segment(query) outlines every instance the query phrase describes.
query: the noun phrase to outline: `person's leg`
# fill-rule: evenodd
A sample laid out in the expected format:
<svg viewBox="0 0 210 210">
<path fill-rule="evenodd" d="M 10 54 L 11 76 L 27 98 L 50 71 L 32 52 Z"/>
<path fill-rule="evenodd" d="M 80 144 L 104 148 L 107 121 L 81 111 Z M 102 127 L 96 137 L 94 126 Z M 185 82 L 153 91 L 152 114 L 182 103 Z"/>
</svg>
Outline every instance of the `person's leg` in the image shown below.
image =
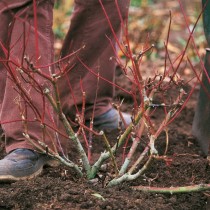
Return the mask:
<svg viewBox="0 0 210 210">
<path fill-rule="evenodd" d="M 5 44 L 7 50 L 5 58 L 15 62 L 17 64 L 2 62 L 0 63 L 5 68 L 0 70 L 4 76 L 4 81 L 6 81 L 4 95 L 1 96 L 2 102 L 0 117 L 1 122 L 6 138 L 6 151 L 9 152 L 17 148 L 34 148 L 30 142 L 24 137 L 23 133 L 27 133 L 32 139 L 36 140 L 47 141 L 48 139 L 43 139 L 43 131 L 40 120 L 44 123 L 52 125 L 51 119 L 48 113 L 48 111 L 53 115 L 52 107 L 48 106 L 47 99 L 43 99 L 43 94 L 41 92 L 46 87 L 50 86 L 49 82 L 36 74 L 31 73 L 32 77 L 40 84 L 38 85 L 32 82 L 28 83 L 29 77 L 25 74 L 21 72 L 21 68 L 25 68 L 28 72 L 31 71 L 28 66 L 27 62 L 24 61 L 24 56 L 27 56 L 34 65 L 38 66 L 52 63 L 53 59 L 52 15 L 53 9 L 53 1 L 49 0 L 42 0 L 36 5 L 38 22 L 37 27 L 37 33 L 34 25 L 33 2 L 32 0 L 22 0 L 14 3 L 14 1 L 7 1 L 7 6 L 0 4 L 3 8 L 0 8 L 0 16 L 3 16 L 8 19 L 5 22 L 1 21 L 1 28 L 9 28 L 0 38 L 5 40 L 5 35 L 11 39 L 6 42 L 2 40 Z M 41 70 L 47 74 L 49 74 L 49 70 L 46 68 Z M 26 125 L 22 122 L 23 117 L 27 120 Z M 21 87 L 27 96 L 21 93 Z M 5 80 L 5 71 L 7 71 L 7 77 Z M 0 85 L 4 86 L 4 82 Z M 46 142 L 47 143 L 50 147 L 50 143 Z"/>
<path fill-rule="evenodd" d="M 82 1 L 84 0 L 75 0 L 75 6 L 73 15 L 71 21 L 71 25 L 63 45 L 61 53 L 62 58 L 75 51 L 80 50 L 77 54 L 78 57 L 74 56 L 64 61 L 68 63 L 69 68 L 73 68 L 68 72 L 68 79 L 72 88 L 72 92 L 66 83 L 63 82 L 64 78 L 61 78 L 60 87 L 64 113 L 70 116 L 71 120 L 75 118 L 76 110 L 76 105 L 79 111 L 81 111 L 83 97 L 82 96 L 81 83 L 86 95 L 85 100 L 85 117 L 87 121 L 92 115 L 93 107 L 97 91 L 97 98 L 95 110 L 95 117 L 102 115 L 112 108 L 111 104 L 114 89 L 113 85 L 106 81 L 114 82 L 114 77 L 116 65 L 115 61 L 110 59 L 113 56 L 115 56 L 113 48 L 116 48 L 116 41 L 101 5 L 98 0 Z M 118 40 L 120 40 L 122 24 L 118 12 L 119 9 L 124 20 L 126 19 L 128 14 L 129 0 L 122 0 L 118 1 L 108 0 L 102 0 L 103 5 Z M 90 72 L 80 61 L 80 60 L 94 72 L 95 73 Z M 98 74 L 107 81 L 100 78 L 98 84 L 97 79 L 97 74 Z M 118 2 L 118 8 L 117 10 L 116 2 Z"/>
<path fill-rule="evenodd" d="M 50 88 L 49 82 L 33 73 L 24 59 L 25 55 L 35 66 L 50 64 L 53 60 L 53 41 L 52 24 L 53 0 L 43 0 L 37 1 L 36 9 L 37 13 L 37 32 L 34 26 L 33 0 L 22 0 L 16 1 L 8 0 L 4 3 L 0 2 L 0 45 L 0 77 L 1 75 L 0 84 L 1 89 L 0 100 L 1 105 L 0 116 L 0 122 L 6 137 L 6 150 L 9 154 L 4 159 L 0 160 L 0 181 L 12 181 L 31 178 L 37 175 L 42 171 L 43 165 L 47 164 L 52 160 L 46 155 L 33 152 L 36 148 L 24 137 L 23 133 L 28 134 L 32 140 L 36 140 L 45 141 L 48 146 L 53 145 L 50 141 L 50 134 L 53 138 L 54 132 L 47 128 L 46 131 L 40 122 L 52 125 L 53 112 L 52 107 L 48 106 L 47 100 L 43 98 L 42 92 L 44 88 Z M 49 75 L 49 69 L 43 67 L 42 71 Z M 23 69 L 27 69 L 28 74 L 23 72 Z M 37 82 L 31 82 L 34 78 Z M 26 124 L 23 123 L 24 117 Z M 5 59 L 10 62 L 4 62 Z"/>
<path fill-rule="evenodd" d="M 9 41 L 8 37 L 9 35 L 9 25 L 12 19 L 12 15 L 11 13 L 7 11 L 8 12 L 0 12 L 0 17 L 1 19 L 0 24 L 0 28 L 5 30 L 0 30 L 0 44 L 5 46 L 8 45 Z M 6 56 L 2 47 L 0 47 L 0 109 L 1 111 L 1 107 L 3 100 L 5 89 L 6 81 L 6 77 L 7 73 L 4 67 L 4 66 L 1 61 L 2 60 L 6 59 Z"/>
</svg>

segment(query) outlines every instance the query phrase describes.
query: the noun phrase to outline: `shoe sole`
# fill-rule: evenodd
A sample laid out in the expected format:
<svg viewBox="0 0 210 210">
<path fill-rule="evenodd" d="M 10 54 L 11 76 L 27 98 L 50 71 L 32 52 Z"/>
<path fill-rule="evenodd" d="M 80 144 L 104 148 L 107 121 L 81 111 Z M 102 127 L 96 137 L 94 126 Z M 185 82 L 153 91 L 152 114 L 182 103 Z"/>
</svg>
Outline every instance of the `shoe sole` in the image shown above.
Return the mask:
<svg viewBox="0 0 210 210">
<path fill-rule="evenodd" d="M 18 181 L 29 180 L 34 178 L 41 174 L 42 170 L 43 172 L 43 167 L 42 167 L 34 173 L 30 175 L 22 177 L 17 177 L 10 175 L 6 175 L 0 176 L 0 182 L 3 183 L 9 183 Z"/>
<path fill-rule="evenodd" d="M 45 166 L 50 167 L 58 167 L 60 165 L 59 161 L 55 160 L 48 160 L 45 164 L 32 174 L 30 175 L 20 177 L 16 177 L 11 175 L 3 175 L 1 176 L 0 174 L 0 183 L 10 183 L 18 181 L 30 180 L 33 179 L 38 176 L 42 173 L 43 169 Z"/>
</svg>

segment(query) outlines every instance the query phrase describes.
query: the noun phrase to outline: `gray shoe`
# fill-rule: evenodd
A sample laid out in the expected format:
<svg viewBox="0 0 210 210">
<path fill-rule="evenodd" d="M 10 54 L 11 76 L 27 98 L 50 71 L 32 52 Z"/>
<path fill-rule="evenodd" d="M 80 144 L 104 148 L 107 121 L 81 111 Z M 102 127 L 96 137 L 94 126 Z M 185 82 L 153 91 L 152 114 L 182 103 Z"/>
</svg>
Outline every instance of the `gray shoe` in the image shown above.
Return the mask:
<svg viewBox="0 0 210 210">
<path fill-rule="evenodd" d="M 0 160 L 0 182 L 11 182 L 21 180 L 25 180 L 33 178 L 37 176 L 42 172 L 43 166 L 48 165 L 52 165 L 52 163 L 53 159 L 46 155 L 38 153 L 28 149 L 16 149 L 7 155 L 4 159 Z"/>
<path fill-rule="evenodd" d="M 99 116 L 94 118 L 94 124 L 93 124 L 95 129 L 100 130 L 104 130 L 109 131 L 114 130 L 119 128 L 119 123 L 122 121 L 118 112 L 116 109 L 113 108 L 111 109 L 105 113 Z M 132 116 L 126 113 L 122 112 L 123 117 L 127 125 L 128 125 L 132 122 L 131 117 Z M 125 129 L 125 127 L 123 123 L 122 124 L 122 128 Z"/>
</svg>

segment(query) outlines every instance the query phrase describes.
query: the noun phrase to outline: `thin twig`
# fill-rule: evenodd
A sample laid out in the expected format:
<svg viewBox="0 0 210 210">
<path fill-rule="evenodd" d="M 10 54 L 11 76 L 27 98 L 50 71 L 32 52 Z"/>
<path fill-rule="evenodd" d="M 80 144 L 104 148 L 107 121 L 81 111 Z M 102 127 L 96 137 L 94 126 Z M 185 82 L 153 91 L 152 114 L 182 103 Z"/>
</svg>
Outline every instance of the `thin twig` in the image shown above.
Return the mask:
<svg viewBox="0 0 210 210">
<path fill-rule="evenodd" d="M 109 142 L 105 134 L 103 132 L 103 138 L 107 149 L 110 154 L 111 159 L 114 167 L 115 173 L 116 177 L 117 176 L 119 172 L 115 157 L 111 149 L 110 143 Z"/>
<path fill-rule="evenodd" d="M 176 187 L 156 187 L 140 186 L 130 187 L 133 189 L 137 191 L 141 191 L 149 193 L 154 193 L 171 194 L 188 193 L 195 192 L 199 192 L 203 191 L 210 190 L 210 184 L 201 184 L 197 185 L 188 186 Z"/>
</svg>

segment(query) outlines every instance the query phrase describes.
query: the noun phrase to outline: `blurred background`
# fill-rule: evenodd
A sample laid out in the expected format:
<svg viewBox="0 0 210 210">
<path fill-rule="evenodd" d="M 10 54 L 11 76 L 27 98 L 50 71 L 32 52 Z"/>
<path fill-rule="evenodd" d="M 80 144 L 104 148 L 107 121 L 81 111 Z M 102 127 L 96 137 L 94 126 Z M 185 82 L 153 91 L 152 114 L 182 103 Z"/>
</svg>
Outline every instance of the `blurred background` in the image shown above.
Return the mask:
<svg viewBox="0 0 210 210">
<path fill-rule="evenodd" d="M 147 74 L 154 74 L 154 68 L 160 72 L 165 68 L 163 63 L 166 55 L 165 50 L 164 43 L 167 39 L 169 29 L 170 17 L 171 12 L 171 24 L 167 48 L 172 60 L 176 58 L 184 49 L 190 35 L 188 29 L 192 30 L 201 12 L 201 0 L 131 0 L 131 3 L 129 13 L 129 23 L 128 30 L 130 45 L 134 53 L 140 52 L 146 46 L 151 46 L 153 43 L 155 46 L 154 50 L 143 58 L 143 61 L 150 61 L 141 63 L 143 71 Z M 54 9 L 54 22 L 55 44 L 55 50 L 57 56 L 59 54 L 65 35 L 66 34 L 70 23 L 70 19 L 73 9 L 74 0 L 57 0 Z M 193 77 L 193 73 L 187 64 L 187 58 L 188 56 L 195 67 L 199 68 L 199 58 L 195 52 L 195 46 L 191 43 L 188 48 L 184 61 L 181 66 L 179 73 L 185 78 L 190 76 Z M 202 18 L 200 18 L 197 24 L 193 35 L 197 50 L 202 58 L 204 57 L 205 53 L 206 42 L 202 25 Z M 186 17 L 189 27 L 186 26 L 184 14 Z M 124 55 L 118 54 L 123 58 Z"/>
<path fill-rule="evenodd" d="M 145 43 L 145 40 L 151 44 L 155 44 L 157 52 L 163 47 L 163 44 L 167 37 L 170 13 L 171 11 L 172 18 L 171 31 L 170 35 L 169 50 L 176 53 L 179 52 L 181 47 L 185 46 L 187 39 L 189 36 L 182 12 L 181 13 L 180 3 L 184 10 L 187 15 L 188 20 L 191 28 L 192 28 L 198 17 L 201 10 L 201 0 L 135 0 L 131 0 L 130 12 L 129 17 L 129 35 L 131 44 L 134 51 L 139 51 Z M 73 8 L 74 0 L 57 0 L 55 5 L 54 12 L 54 31 L 56 40 L 55 45 L 56 52 L 58 52 L 62 46 L 62 42 L 68 29 L 70 22 L 70 15 L 72 14 Z M 200 20 L 196 28 L 194 35 L 196 43 L 200 50 L 201 54 L 205 51 L 203 49 L 205 46 L 205 38 L 203 34 L 202 21 Z M 155 53 L 151 53 L 153 57 L 159 56 Z M 195 56 L 194 59 L 196 59 L 196 55 L 190 55 Z"/>
</svg>

